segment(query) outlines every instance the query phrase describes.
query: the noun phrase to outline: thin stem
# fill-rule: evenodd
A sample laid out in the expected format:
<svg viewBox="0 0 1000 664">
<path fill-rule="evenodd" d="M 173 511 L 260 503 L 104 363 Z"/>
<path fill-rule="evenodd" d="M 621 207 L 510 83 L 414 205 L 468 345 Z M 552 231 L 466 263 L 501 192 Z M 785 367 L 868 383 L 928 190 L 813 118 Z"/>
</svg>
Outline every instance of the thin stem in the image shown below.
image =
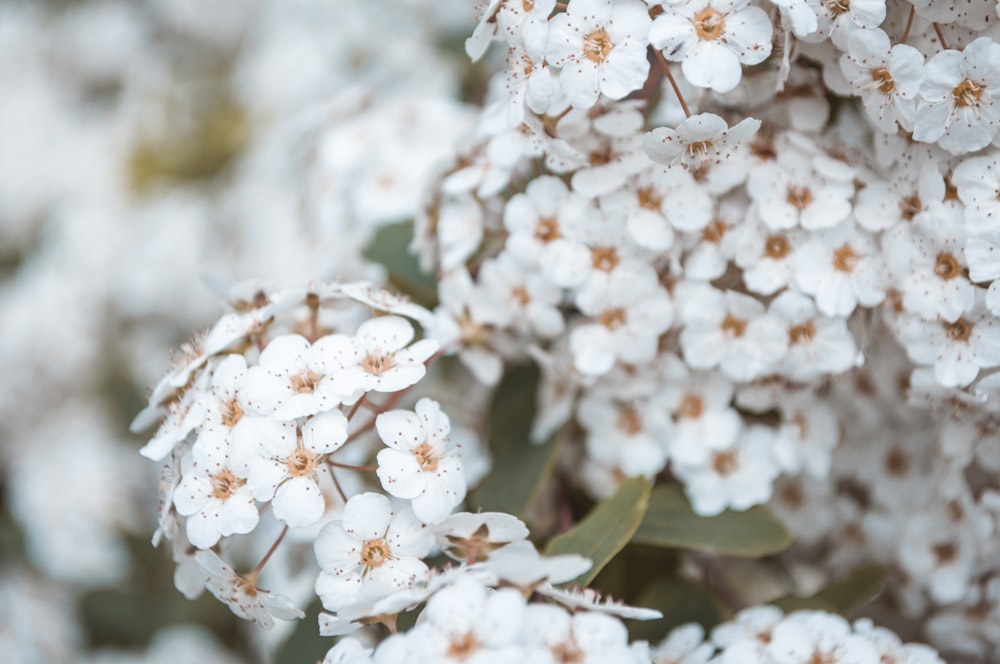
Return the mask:
<svg viewBox="0 0 1000 664">
<path fill-rule="evenodd" d="M 272 556 L 284 538 L 289 529 L 286 524 L 275 541 L 263 557 L 250 574 L 255 577 L 259 574 Z"/>
<path fill-rule="evenodd" d="M 935 32 L 943 49 L 949 49 L 949 46 L 948 46 L 938 23 L 934 22 L 933 21 L 932 25 Z"/>
<path fill-rule="evenodd" d="M 901 39 L 899 43 L 906 43 L 912 26 L 915 15 L 915 6 L 911 6 L 906 25 Z"/>
<path fill-rule="evenodd" d="M 691 113 L 682 94 L 676 81 L 672 75 L 668 64 L 660 50 L 653 48 L 654 52 L 666 77 L 670 84 L 677 98 L 684 113 L 687 118 L 691 118 Z"/>
<path fill-rule="evenodd" d="M 326 461 L 330 474 L 336 489 L 342 500 L 345 505 L 348 501 L 347 497 L 340 484 L 338 480 L 334 471 L 334 463 L 328 458 Z"/>
<path fill-rule="evenodd" d="M 358 410 L 365 402 L 367 398 L 368 393 L 364 393 L 353 406 L 347 416 L 347 420 L 351 420 Z"/>
</svg>

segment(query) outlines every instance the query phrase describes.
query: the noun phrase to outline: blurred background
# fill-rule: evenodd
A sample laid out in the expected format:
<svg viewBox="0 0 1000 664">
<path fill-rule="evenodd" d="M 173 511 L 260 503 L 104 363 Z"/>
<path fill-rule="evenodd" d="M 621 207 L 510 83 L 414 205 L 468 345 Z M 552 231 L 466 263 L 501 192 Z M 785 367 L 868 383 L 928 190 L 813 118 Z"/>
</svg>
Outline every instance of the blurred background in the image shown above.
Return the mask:
<svg viewBox="0 0 1000 664">
<path fill-rule="evenodd" d="M 422 185 L 449 154 L 472 120 L 467 105 L 482 94 L 486 69 L 469 64 L 462 46 L 475 21 L 474 4 L 465 0 L 57 0 L 0 0 L 0 418 L 0 662 L 255 662 L 267 657 L 276 661 L 307 661 L 323 651 L 312 615 L 288 632 L 271 635 L 263 646 L 229 610 L 207 594 L 191 603 L 174 589 L 170 551 L 151 548 L 159 467 L 136 454 L 145 439 L 127 431 L 153 383 L 167 370 L 171 350 L 216 320 L 232 285 L 252 277 L 275 287 L 320 278 L 382 278 L 379 267 L 364 262 L 361 251 L 381 225 L 410 217 L 421 199 Z"/>
</svg>

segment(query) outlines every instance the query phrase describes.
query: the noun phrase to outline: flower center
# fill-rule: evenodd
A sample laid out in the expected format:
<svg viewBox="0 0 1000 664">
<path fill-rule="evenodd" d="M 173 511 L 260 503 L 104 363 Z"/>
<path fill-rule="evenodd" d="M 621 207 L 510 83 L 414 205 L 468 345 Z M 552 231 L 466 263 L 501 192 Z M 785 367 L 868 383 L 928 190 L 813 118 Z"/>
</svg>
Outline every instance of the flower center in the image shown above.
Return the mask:
<svg viewBox="0 0 1000 664">
<path fill-rule="evenodd" d="M 293 391 L 297 393 L 309 393 L 313 392 L 320 382 L 320 376 L 310 370 L 307 370 L 291 378 L 291 383 Z"/>
<path fill-rule="evenodd" d="M 627 435 L 634 436 L 638 434 L 643 430 L 641 418 L 635 408 L 630 405 L 620 405 L 618 411 L 618 416 L 616 424 L 618 429 Z"/>
<path fill-rule="evenodd" d="M 729 315 L 722 321 L 721 328 L 726 335 L 730 338 L 742 337 L 745 332 L 747 322 Z"/>
<path fill-rule="evenodd" d="M 611 330 L 615 330 L 623 326 L 626 321 L 625 311 L 621 308 L 616 308 L 602 313 L 599 319 L 601 324 Z"/>
<path fill-rule="evenodd" d="M 704 401 L 698 394 L 687 394 L 682 399 L 677 409 L 676 413 L 677 419 L 697 419 L 704 413 Z"/>
<path fill-rule="evenodd" d="M 894 81 L 887 68 L 882 67 L 872 71 L 872 75 L 873 87 L 886 95 L 891 94 L 894 90 Z"/>
<path fill-rule="evenodd" d="M 939 565 L 945 565 L 954 561 L 957 557 L 958 551 L 956 545 L 952 542 L 936 544 L 931 548 Z"/>
<path fill-rule="evenodd" d="M 953 323 L 942 322 L 943 327 L 944 326 L 947 337 L 952 340 L 964 342 L 968 341 L 972 334 L 973 326 L 969 321 L 961 318 Z"/>
<path fill-rule="evenodd" d="M 791 344 L 800 344 L 807 343 L 813 339 L 815 335 L 815 328 L 812 322 L 805 322 L 805 323 L 791 327 L 789 330 L 789 338 Z"/>
<path fill-rule="evenodd" d="M 531 12 L 534 8 L 535 4 L 535 0 L 522 0 L 522 6 L 525 13 Z"/>
<path fill-rule="evenodd" d="M 447 654 L 450 658 L 462 661 L 468 658 L 480 649 L 480 645 L 475 636 L 471 633 L 467 633 L 450 642 Z"/>
<path fill-rule="evenodd" d="M 570 643 L 561 643 L 554 646 L 551 651 L 555 662 L 559 664 L 576 664 L 584 661 L 584 654 L 576 647 Z"/>
<path fill-rule="evenodd" d="M 832 654 L 816 650 L 812 655 L 806 664 L 838 664 L 839 657 L 835 656 Z"/>
<path fill-rule="evenodd" d="M 850 0 L 825 0 L 822 5 L 835 16 L 838 16 L 849 11 L 850 7 Z"/>
<path fill-rule="evenodd" d="M 361 363 L 362 368 L 367 372 L 376 375 L 382 375 L 392 367 L 392 360 L 391 356 L 376 353 L 367 355 Z"/>
<path fill-rule="evenodd" d="M 538 220 L 535 237 L 542 242 L 547 243 L 557 239 L 562 236 L 560 235 L 558 223 L 555 218 L 549 217 L 543 217 Z"/>
<path fill-rule="evenodd" d="M 739 465 L 735 453 L 730 451 L 714 453 L 712 464 L 713 469 L 721 476 L 727 476 L 736 471 Z"/>
<path fill-rule="evenodd" d="M 954 88 L 952 94 L 953 100 L 955 105 L 961 107 L 976 106 L 980 104 L 980 101 L 986 86 L 979 85 L 969 80 L 965 80 Z"/>
<path fill-rule="evenodd" d="M 314 471 L 316 463 L 316 457 L 314 453 L 305 449 L 297 449 L 288 457 L 287 464 L 289 474 L 294 477 L 300 477 L 310 475 Z"/>
<path fill-rule="evenodd" d="M 245 482 L 238 478 L 229 469 L 225 469 L 210 478 L 210 482 L 212 489 L 212 493 L 215 498 L 221 500 L 226 500 L 234 494 Z"/>
<path fill-rule="evenodd" d="M 663 200 L 656 190 L 651 187 L 644 187 L 637 190 L 638 203 L 641 208 L 653 211 L 659 211 L 662 205 Z"/>
<path fill-rule="evenodd" d="M 586 35 L 583 40 L 583 52 L 586 58 L 594 62 L 603 62 L 614 47 L 607 33 L 604 29 L 600 29 Z"/>
<path fill-rule="evenodd" d="M 912 221 L 922 208 L 921 200 L 917 194 L 914 194 L 901 200 L 899 204 L 901 215 L 906 221 Z"/>
<path fill-rule="evenodd" d="M 786 201 L 793 207 L 800 211 L 804 210 L 808 206 L 813 202 L 813 195 L 808 187 L 788 186 Z"/>
<path fill-rule="evenodd" d="M 949 280 L 958 276 L 961 272 L 961 268 L 956 258 L 953 255 L 943 252 L 938 255 L 934 268 L 934 273 L 943 280 Z"/>
<path fill-rule="evenodd" d="M 412 452 L 419 466 L 423 471 L 430 472 L 434 472 L 438 467 L 439 459 L 435 451 L 429 444 L 425 442 L 415 448 Z"/>
<path fill-rule="evenodd" d="M 612 271 L 617 265 L 619 261 L 615 248 L 592 248 L 592 266 L 596 269 L 607 272 Z"/>
<path fill-rule="evenodd" d="M 703 141 L 698 141 L 688 144 L 686 151 L 694 160 L 703 161 L 707 159 L 710 151 L 714 146 L 713 140 L 705 140 Z"/>
<path fill-rule="evenodd" d="M 725 23 L 723 15 L 712 7 L 707 7 L 694 16 L 694 25 L 696 33 L 701 40 L 714 40 L 723 36 L 725 27 Z"/>
<path fill-rule="evenodd" d="M 893 447 L 885 457 L 885 467 L 888 474 L 897 477 L 906 475 L 909 469 L 910 463 L 910 458 L 904 451 L 897 447 Z"/>
<path fill-rule="evenodd" d="M 772 259 L 781 259 L 788 255 L 790 249 L 790 245 L 786 237 L 782 235 L 774 235 L 767 238 L 765 245 L 765 255 Z"/>
<path fill-rule="evenodd" d="M 850 245 L 845 244 L 833 252 L 833 267 L 838 271 L 848 273 L 852 272 L 858 261 L 859 256 Z"/>
<path fill-rule="evenodd" d="M 232 401 L 220 405 L 221 419 L 223 424 L 227 427 L 232 428 L 239 422 L 242 417 L 244 412 L 241 406 L 237 400 L 233 399 Z"/>
<path fill-rule="evenodd" d="M 723 221 L 719 219 L 715 219 L 706 226 L 702 233 L 703 239 L 707 242 L 715 244 L 719 243 L 725 234 L 727 229 Z"/>
<path fill-rule="evenodd" d="M 370 540 L 363 543 L 361 554 L 361 559 L 367 568 L 380 567 L 389 557 L 389 549 L 388 545 L 384 539 Z"/>
</svg>

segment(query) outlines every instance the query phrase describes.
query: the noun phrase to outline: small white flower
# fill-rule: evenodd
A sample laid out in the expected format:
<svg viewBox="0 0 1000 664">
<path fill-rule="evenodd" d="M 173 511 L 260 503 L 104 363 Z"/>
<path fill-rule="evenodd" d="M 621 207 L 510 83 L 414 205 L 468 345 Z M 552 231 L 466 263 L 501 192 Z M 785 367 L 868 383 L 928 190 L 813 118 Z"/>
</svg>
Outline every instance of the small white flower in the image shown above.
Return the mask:
<svg viewBox="0 0 1000 664">
<path fill-rule="evenodd" d="M 200 551 L 195 554 L 195 560 L 206 576 L 206 584 L 210 592 L 223 603 L 227 604 L 235 615 L 255 623 L 265 629 L 271 629 L 274 625 L 273 617 L 285 620 L 294 620 L 303 618 L 305 614 L 296 608 L 289 598 L 282 595 L 272 593 L 256 586 L 254 580 L 242 576 L 236 572 L 212 551 Z"/>
<path fill-rule="evenodd" d="M 861 97 L 866 113 L 876 127 L 885 132 L 895 133 L 897 124 L 905 131 L 912 131 L 916 112 L 916 103 L 923 78 L 924 56 L 916 49 L 905 44 L 892 45 L 886 32 L 875 30 L 858 30 L 851 35 L 848 41 L 848 51 L 840 57 L 840 65 L 845 77 L 851 85 L 854 92 Z"/>
<path fill-rule="evenodd" d="M 669 165 L 680 163 L 690 168 L 696 168 L 706 161 L 717 163 L 727 160 L 742 142 L 754 135 L 760 127 L 760 120 L 753 118 L 745 118 L 731 128 L 723 118 L 711 113 L 698 113 L 687 118 L 674 129 L 660 127 L 650 132 L 644 137 L 643 145 L 650 158 L 657 162 Z"/>
<path fill-rule="evenodd" d="M 450 422 L 436 401 L 424 398 L 416 403 L 415 412 L 398 410 L 381 413 L 376 420 L 376 427 L 380 437 L 388 447 L 377 454 L 377 474 L 385 490 L 393 496 L 409 500 L 417 517 L 426 524 L 435 524 L 444 520 L 465 496 L 466 488 L 462 465 L 455 446 L 449 439 Z"/>
<path fill-rule="evenodd" d="M 216 446 L 195 446 L 190 455 L 182 460 L 182 479 L 173 494 L 173 501 L 179 514 L 187 517 L 186 530 L 188 538 L 193 545 L 201 549 L 206 549 L 216 544 L 220 537 L 251 532 L 257 526 L 259 515 L 252 493 L 246 483 L 247 469 L 245 460 L 230 458 L 231 445 L 227 442 Z"/>
<path fill-rule="evenodd" d="M 645 5 L 635 0 L 571 0 L 566 12 L 551 18 L 546 56 L 547 61 L 553 66 L 561 69 L 559 79 L 564 93 L 575 108 L 588 108 L 594 105 L 601 94 L 617 100 L 642 87 L 648 75 L 649 65 L 646 54 L 650 20 Z"/>
</svg>

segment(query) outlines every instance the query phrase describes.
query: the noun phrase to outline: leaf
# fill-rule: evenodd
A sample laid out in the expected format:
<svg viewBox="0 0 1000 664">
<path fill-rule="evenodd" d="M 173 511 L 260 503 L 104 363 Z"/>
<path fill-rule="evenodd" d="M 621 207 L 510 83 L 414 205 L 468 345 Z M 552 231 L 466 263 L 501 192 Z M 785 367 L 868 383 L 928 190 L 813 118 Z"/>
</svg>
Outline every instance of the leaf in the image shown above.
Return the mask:
<svg viewBox="0 0 1000 664">
<path fill-rule="evenodd" d="M 416 256 L 410 253 L 409 247 L 413 234 L 413 223 L 408 221 L 381 226 L 363 253 L 364 257 L 386 267 L 392 284 L 415 302 L 431 309 L 437 304 L 437 285 L 434 277 L 422 271 Z"/>
<path fill-rule="evenodd" d="M 650 584 L 632 603 L 637 606 L 659 610 L 663 615 L 663 619 L 647 621 L 629 621 L 630 639 L 635 640 L 645 640 L 654 645 L 664 638 L 671 630 L 681 625 L 692 622 L 699 623 L 706 631 L 728 618 L 728 612 L 722 602 L 706 587 L 694 581 L 677 577 L 665 579 L 659 579 Z"/>
<path fill-rule="evenodd" d="M 786 596 L 770 602 L 788 612 L 803 609 L 831 611 L 846 616 L 851 616 L 868 603 L 882 590 L 887 574 L 887 568 L 878 564 L 870 564 L 855 569 L 846 577 L 829 585 L 818 592 L 806 597 Z"/>
<path fill-rule="evenodd" d="M 554 468 L 560 441 L 558 435 L 540 446 L 530 442 L 530 431 L 535 412 L 535 402 L 539 373 L 535 365 L 527 364 L 509 370 L 496 388 L 487 421 L 487 429 L 490 447 L 494 460 L 494 468 L 469 499 L 470 509 L 478 508 L 484 511 L 500 511 L 522 517 L 533 504 Z"/>
<path fill-rule="evenodd" d="M 329 637 L 320 636 L 317 626 L 319 613 L 324 609 L 318 599 L 312 602 L 305 612 L 306 616 L 296 624 L 291 634 L 281 646 L 275 661 L 282 662 L 298 662 L 305 663 L 322 661 L 327 651 L 334 645 L 334 641 Z"/>
<path fill-rule="evenodd" d="M 708 553 L 741 557 L 759 557 L 780 552 L 792 542 L 792 536 L 778 519 L 765 507 L 757 506 L 743 512 L 727 511 L 715 517 L 703 517 L 694 513 L 678 484 L 664 484 L 653 488 L 648 508 L 641 524 L 635 534 L 634 541 L 658 546 L 700 551 Z"/>
<path fill-rule="evenodd" d="M 651 485 L 644 477 L 625 479 L 612 497 L 601 502 L 581 521 L 571 529 L 550 540 L 545 551 L 547 555 L 557 555 L 575 553 L 590 559 L 593 563 L 591 569 L 573 582 L 586 587 L 613 557 L 619 553 L 631 539 L 642 520 L 649 500 Z"/>
</svg>

